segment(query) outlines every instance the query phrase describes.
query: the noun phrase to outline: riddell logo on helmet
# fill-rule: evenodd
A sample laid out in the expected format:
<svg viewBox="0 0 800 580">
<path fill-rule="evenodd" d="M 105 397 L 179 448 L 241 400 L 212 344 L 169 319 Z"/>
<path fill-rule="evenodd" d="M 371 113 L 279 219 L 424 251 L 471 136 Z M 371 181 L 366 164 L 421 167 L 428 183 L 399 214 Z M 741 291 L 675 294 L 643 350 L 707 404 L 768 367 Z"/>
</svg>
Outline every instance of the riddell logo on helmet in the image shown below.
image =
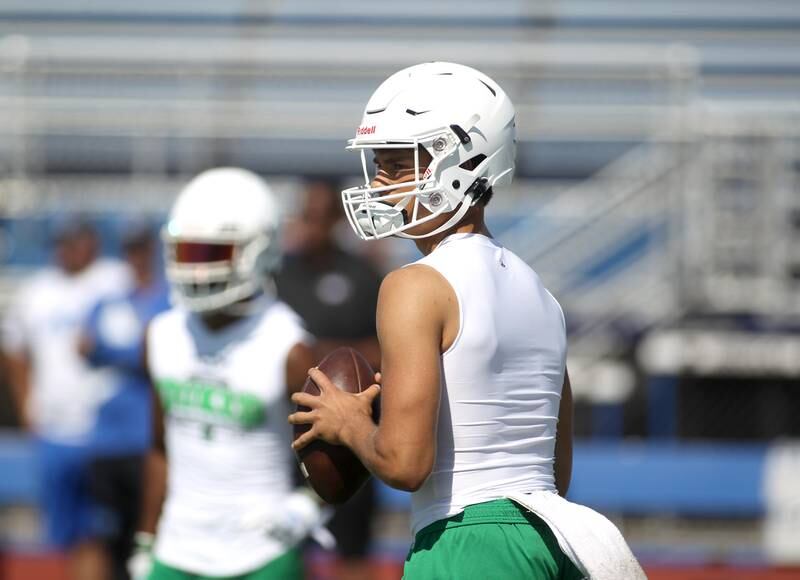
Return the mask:
<svg viewBox="0 0 800 580">
<path fill-rule="evenodd" d="M 370 135 L 375 133 L 376 131 L 376 127 L 377 126 L 374 125 L 370 126 L 362 126 L 357 129 L 357 135 Z"/>
</svg>

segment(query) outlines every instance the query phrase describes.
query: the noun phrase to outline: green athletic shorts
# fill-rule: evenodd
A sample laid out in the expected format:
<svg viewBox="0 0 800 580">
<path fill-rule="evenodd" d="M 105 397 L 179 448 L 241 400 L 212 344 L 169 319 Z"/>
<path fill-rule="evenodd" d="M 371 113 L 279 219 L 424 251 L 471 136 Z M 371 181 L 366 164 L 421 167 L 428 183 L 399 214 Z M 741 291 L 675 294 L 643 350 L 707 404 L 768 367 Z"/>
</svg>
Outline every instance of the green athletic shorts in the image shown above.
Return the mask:
<svg viewBox="0 0 800 580">
<path fill-rule="evenodd" d="M 166 565 L 158 560 L 153 560 L 153 566 L 147 580 L 301 580 L 305 577 L 300 553 L 298 549 L 293 549 L 255 570 L 235 576 L 211 576 L 186 572 Z"/>
<path fill-rule="evenodd" d="M 405 562 L 403 580 L 494 580 L 582 580 L 583 576 L 572 562 L 563 554 L 551 530 L 539 517 L 508 499 L 500 499 L 467 507 L 463 512 L 453 517 L 437 521 L 423 528 L 416 536 Z"/>
</svg>

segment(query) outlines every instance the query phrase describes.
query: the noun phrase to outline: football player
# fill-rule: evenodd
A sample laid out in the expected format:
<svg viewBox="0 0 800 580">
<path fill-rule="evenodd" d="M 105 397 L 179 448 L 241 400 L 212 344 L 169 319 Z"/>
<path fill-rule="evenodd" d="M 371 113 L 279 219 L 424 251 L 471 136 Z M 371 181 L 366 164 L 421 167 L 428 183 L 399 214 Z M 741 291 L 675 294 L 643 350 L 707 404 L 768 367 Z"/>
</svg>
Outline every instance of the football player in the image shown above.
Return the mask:
<svg viewBox="0 0 800 580">
<path fill-rule="evenodd" d="M 148 459 L 144 514 L 137 540 L 138 552 L 130 562 L 131 574 L 153 580 L 195 578 L 298 579 L 304 577 L 297 543 L 321 524 L 320 507 L 305 491 L 293 491 L 293 463 L 289 453 L 290 431 L 285 419 L 291 393 L 300 389 L 313 362 L 308 336 L 297 314 L 276 298 L 271 277 L 280 263 L 278 205 L 266 182 L 251 172 L 235 168 L 216 168 L 198 175 L 185 187 L 176 200 L 163 231 L 167 274 L 176 306 L 153 320 L 147 335 L 147 364 L 156 392 L 155 445 Z M 152 545 L 152 567 L 148 553 Z"/>
<path fill-rule="evenodd" d="M 394 487 L 411 491 L 414 542 L 406 560 L 404 578 L 502 578 L 577 579 L 593 575 L 591 556 L 598 546 L 587 546 L 582 529 L 613 529 L 602 516 L 562 499 L 570 482 L 572 454 L 572 398 L 566 367 L 566 329 L 561 307 L 529 266 L 492 237 L 484 221 L 484 211 L 496 190 L 510 183 L 515 167 L 515 109 L 500 85 L 475 69 L 448 63 L 426 63 L 402 70 L 388 78 L 371 97 L 349 149 L 360 152 L 365 184 L 342 192 L 345 211 L 356 234 L 366 240 L 395 236 L 413 239 L 424 258 L 387 275 L 381 287 L 377 310 L 377 325 L 382 357 L 382 382 L 359 395 L 340 392 L 318 368 L 309 372 L 323 393 L 318 397 L 298 392 L 292 399 L 312 410 L 292 414 L 289 422 L 313 425 L 294 445 L 298 450 L 315 438 L 349 446 L 373 474 Z M 625 555 L 610 578 L 641 578 L 641 571 L 615 527 L 608 543 Z M 381 390 L 381 424 L 373 423 L 369 404 Z"/>
</svg>

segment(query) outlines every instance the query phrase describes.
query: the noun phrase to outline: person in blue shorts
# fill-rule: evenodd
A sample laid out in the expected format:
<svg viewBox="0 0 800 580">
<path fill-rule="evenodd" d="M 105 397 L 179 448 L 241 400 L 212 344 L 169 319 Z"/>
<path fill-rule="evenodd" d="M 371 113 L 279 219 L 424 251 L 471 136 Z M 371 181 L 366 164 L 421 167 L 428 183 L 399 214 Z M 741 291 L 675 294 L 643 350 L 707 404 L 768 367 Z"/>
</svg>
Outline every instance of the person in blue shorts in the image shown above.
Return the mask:
<svg viewBox="0 0 800 580">
<path fill-rule="evenodd" d="M 113 382 L 108 373 L 92 368 L 78 352 L 78 338 L 89 311 L 101 299 L 124 292 L 130 283 L 130 270 L 118 260 L 98 257 L 99 242 L 92 224 L 81 216 L 67 216 L 54 223 L 55 263 L 39 270 L 23 283 L 7 311 L 3 328 L 3 350 L 9 382 L 21 425 L 35 438 L 40 480 L 40 505 L 43 516 L 45 541 L 49 547 L 67 554 L 69 577 L 82 580 L 104 580 L 107 568 L 103 548 L 96 538 L 97 519 L 88 492 L 88 465 L 91 455 L 91 439 L 97 410 L 113 389 Z"/>
<path fill-rule="evenodd" d="M 124 257 L 134 273 L 134 286 L 128 292 L 99 301 L 92 310 L 83 331 L 79 349 L 93 367 L 114 372 L 115 391 L 99 408 L 92 436 L 92 459 L 89 466 L 89 491 L 96 505 L 96 533 L 104 545 L 108 559 L 109 571 L 108 577 L 114 580 L 129 579 L 126 563 L 131 554 L 140 511 L 143 461 L 151 441 L 151 394 L 144 363 L 143 343 L 145 328 L 155 315 L 169 308 L 168 287 L 158 267 L 156 234 L 153 226 L 143 220 L 129 223 L 124 229 L 121 242 Z"/>
</svg>

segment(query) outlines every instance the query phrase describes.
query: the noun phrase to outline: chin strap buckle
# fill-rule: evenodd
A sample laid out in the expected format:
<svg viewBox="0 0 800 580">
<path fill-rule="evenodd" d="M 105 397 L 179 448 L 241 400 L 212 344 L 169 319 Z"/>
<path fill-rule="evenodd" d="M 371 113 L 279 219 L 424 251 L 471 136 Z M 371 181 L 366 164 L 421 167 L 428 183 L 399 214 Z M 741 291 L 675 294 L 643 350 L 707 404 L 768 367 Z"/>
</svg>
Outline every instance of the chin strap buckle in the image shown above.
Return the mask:
<svg viewBox="0 0 800 580">
<path fill-rule="evenodd" d="M 466 195 L 470 196 L 472 200 L 471 205 L 475 205 L 477 203 L 489 192 L 488 179 L 484 177 L 477 178 L 466 192 Z"/>
</svg>

